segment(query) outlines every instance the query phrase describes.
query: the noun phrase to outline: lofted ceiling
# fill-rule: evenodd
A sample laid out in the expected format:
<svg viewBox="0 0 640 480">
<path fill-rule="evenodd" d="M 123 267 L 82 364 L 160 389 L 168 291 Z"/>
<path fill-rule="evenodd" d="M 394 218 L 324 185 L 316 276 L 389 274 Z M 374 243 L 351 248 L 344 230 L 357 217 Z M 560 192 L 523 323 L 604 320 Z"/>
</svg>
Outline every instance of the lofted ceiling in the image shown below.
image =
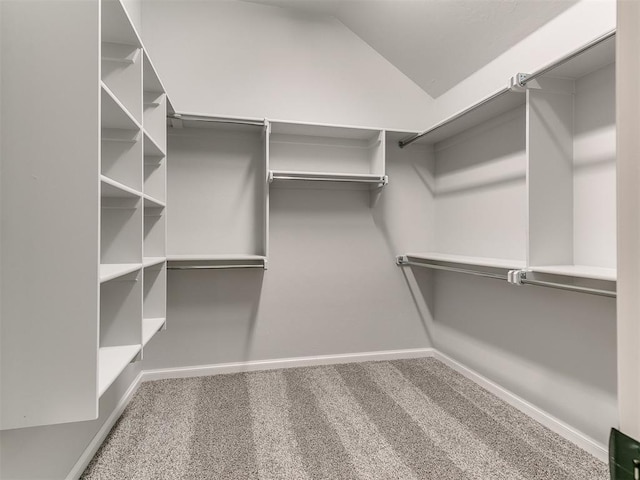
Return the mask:
<svg viewBox="0 0 640 480">
<path fill-rule="evenodd" d="M 245 0 L 255 3 L 293 9 L 311 14 L 334 16 L 432 97 L 437 97 L 492 60 L 578 1 L 574 0 Z"/>
</svg>

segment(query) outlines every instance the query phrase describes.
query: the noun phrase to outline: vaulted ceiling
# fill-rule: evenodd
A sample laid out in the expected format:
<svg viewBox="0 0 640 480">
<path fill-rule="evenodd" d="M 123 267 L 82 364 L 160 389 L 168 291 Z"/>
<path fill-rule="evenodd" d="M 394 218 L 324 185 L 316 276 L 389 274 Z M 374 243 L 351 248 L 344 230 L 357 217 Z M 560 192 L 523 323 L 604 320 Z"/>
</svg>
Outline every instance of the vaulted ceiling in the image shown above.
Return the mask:
<svg viewBox="0 0 640 480">
<path fill-rule="evenodd" d="M 574 0 L 246 0 L 251 2 L 303 11 L 309 14 L 334 16 L 431 96 L 437 97 L 492 60 L 578 1 Z"/>
</svg>

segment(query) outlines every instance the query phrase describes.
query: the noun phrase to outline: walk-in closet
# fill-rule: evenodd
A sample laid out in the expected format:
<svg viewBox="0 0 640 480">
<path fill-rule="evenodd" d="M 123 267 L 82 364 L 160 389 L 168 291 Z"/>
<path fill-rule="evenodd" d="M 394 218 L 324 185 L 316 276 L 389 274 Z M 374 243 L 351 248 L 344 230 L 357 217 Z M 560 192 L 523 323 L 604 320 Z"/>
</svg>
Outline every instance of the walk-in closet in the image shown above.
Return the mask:
<svg viewBox="0 0 640 480">
<path fill-rule="evenodd" d="M 498 1 L 370 0 L 0 0 L 0 476 L 1 480 L 221 479 L 382 479 L 628 480 L 640 476 L 640 215 L 638 155 L 640 3 L 621 0 Z"/>
</svg>

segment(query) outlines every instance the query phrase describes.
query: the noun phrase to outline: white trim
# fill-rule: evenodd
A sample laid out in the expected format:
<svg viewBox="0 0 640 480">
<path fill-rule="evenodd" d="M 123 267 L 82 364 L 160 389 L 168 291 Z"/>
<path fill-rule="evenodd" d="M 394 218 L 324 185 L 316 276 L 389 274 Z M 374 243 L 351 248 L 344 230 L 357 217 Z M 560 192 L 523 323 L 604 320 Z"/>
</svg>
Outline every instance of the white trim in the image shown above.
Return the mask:
<svg viewBox="0 0 640 480">
<path fill-rule="evenodd" d="M 87 466 L 139 387 L 141 382 L 175 378 L 184 378 L 299 367 L 316 366 L 371 361 L 385 361 L 403 359 L 433 357 L 445 364 L 551 430 L 606 463 L 608 459 L 608 451 L 606 447 L 593 439 L 471 369 L 433 348 L 382 351 L 263 360 L 162 369 L 144 370 L 135 379 L 114 410 L 82 454 L 65 480 L 77 480 Z"/>
<path fill-rule="evenodd" d="M 476 372 L 439 351 L 434 349 L 434 357 L 451 368 L 485 389 L 510 405 L 516 408 L 528 416 L 602 461 L 608 464 L 608 451 L 607 447 L 555 417 Z"/>
<path fill-rule="evenodd" d="M 98 450 L 117 421 L 133 397 L 142 381 L 143 376 L 143 372 L 140 372 L 131 384 L 112 412 L 99 430 L 90 442 L 77 461 L 67 476 L 65 480 L 77 480 L 86 468 L 95 454 Z"/>
<path fill-rule="evenodd" d="M 263 360 L 185 367 L 148 370 L 143 371 L 142 381 L 150 381 L 163 379 L 195 377 L 244 372 L 301 367 L 372 361 L 379 361 L 414 358 L 433 357 L 436 351 L 432 348 L 422 348 L 420 349 L 411 349 L 343 354 Z"/>
</svg>

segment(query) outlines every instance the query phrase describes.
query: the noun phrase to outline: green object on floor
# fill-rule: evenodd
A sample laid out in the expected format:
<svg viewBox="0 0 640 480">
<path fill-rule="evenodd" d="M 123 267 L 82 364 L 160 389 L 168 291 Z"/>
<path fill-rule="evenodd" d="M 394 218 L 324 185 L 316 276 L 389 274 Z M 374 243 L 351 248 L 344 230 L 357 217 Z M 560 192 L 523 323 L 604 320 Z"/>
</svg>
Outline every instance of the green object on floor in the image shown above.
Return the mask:
<svg viewBox="0 0 640 480">
<path fill-rule="evenodd" d="M 610 468 L 611 480 L 640 480 L 640 442 L 626 435 L 612 427 L 610 437 L 609 448 Z"/>
</svg>

